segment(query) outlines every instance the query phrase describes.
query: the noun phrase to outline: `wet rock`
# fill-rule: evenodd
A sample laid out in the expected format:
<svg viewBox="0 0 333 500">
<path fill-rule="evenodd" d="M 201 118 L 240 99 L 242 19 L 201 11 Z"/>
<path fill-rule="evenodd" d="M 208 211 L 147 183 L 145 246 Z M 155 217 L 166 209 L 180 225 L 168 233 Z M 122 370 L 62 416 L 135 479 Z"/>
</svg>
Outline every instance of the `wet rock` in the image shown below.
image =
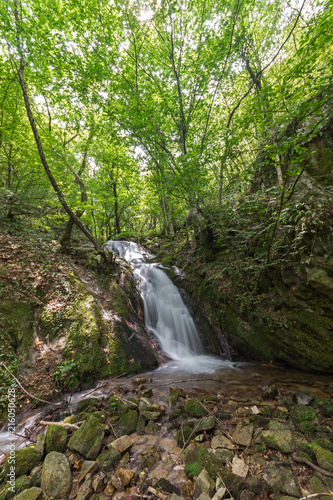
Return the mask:
<svg viewBox="0 0 333 500">
<path fill-rule="evenodd" d="M 293 400 L 296 404 L 305 405 L 305 406 L 310 404 L 313 400 L 314 399 L 313 395 L 307 394 L 303 392 L 299 391 L 298 391 L 293 394 Z"/>
<path fill-rule="evenodd" d="M 199 433 L 204 431 L 207 432 L 213 431 L 216 425 L 216 421 L 214 417 L 213 416 L 209 416 L 207 417 L 203 417 L 202 419 L 196 427 L 195 430 L 196 433 Z"/>
<path fill-rule="evenodd" d="M 81 471 L 80 472 L 79 481 L 81 481 L 89 474 L 93 474 L 97 471 L 98 467 L 98 465 L 96 461 L 89 461 L 87 460 L 82 463 Z"/>
<path fill-rule="evenodd" d="M 181 492 L 180 489 L 172 484 L 171 482 L 164 478 L 160 478 L 156 483 L 154 486 L 155 489 L 160 490 L 166 493 L 173 494 L 171 493 L 176 493 L 178 496 Z"/>
<path fill-rule="evenodd" d="M 154 435 L 158 432 L 159 428 L 158 424 L 155 422 L 151 421 L 150 420 L 145 428 L 145 432 L 148 434 L 150 434 Z"/>
<path fill-rule="evenodd" d="M 95 460 L 100 452 L 105 434 L 103 428 L 99 422 L 94 416 L 90 416 L 88 420 L 76 431 L 70 439 L 68 443 L 68 448 L 79 453 L 89 460 Z"/>
<path fill-rule="evenodd" d="M 126 486 L 128 486 L 134 475 L 134 473 L 131 469 L 125 468 L 119 468 L 111 478 L 111 481 L 113 485 L 117 490 L 121 491 L 125 490 Z"/>
<path fill-rule="evenodd" d="M 151 378 L 143 377 L 136 377 L 131 380 L 132 385 L 137 386 L 142 385 L 146 383 L 151 382 L 152 380 Z"/>
<path fill-rule="evenodd" d="M 234 454 L 231 450 L 223 449 L 219 448 L 215 450 L 212 450 L 213 455 L 224 464 L 228 463 L 227 462 L 231 463 L 235 455 Z"/>
<path fill-rule="evenodd" d="M 198 417 L 198 418 L 206 416 L 208 413 L 206 409 L 201 406 L 197 399 L 193 398 L 188 400 L 185 403 L 185 412 L 191 417 Z"/>
<path fill-rule="evenodd" d="M 113 449 L 109 449 L 104 451 L 97 457 L 96 461 L 101 470 L 106 472 L 111 470 L 118 464 L 121 459 L 121 455 L 117 450 Z"/>
<path fill-rule="evenodd" d="M 93 491 L 96 493 L 100 493 L 104 488 L 104 482 L 105 474 L 102 472 L 100 472 L 93 478 L 92 483 Z"/>
<path fill-rule="evenodd" d="M 89 500 L 91 497 L 93 491 L 92 484 L 92 480 L 87 478 L 80 487 L 76 498 L 78 500 Z"/>
<path fill-rule="evenodd" d="M 24 476 L 29 474 L 32 469 L 41 461 L 41 457 L 40 453 L 36 450 L 35 446 L 30 446 L 20 450 L 15 450 L 15 471 L 16 477 Z M 9 454 L 6 458 L 3 465 L 2 476 L 6 477 L 9 472 L 12 463 L 13 457 Z"/>
<path fill-rule="evenodd" d="M 145 430 L 146 420 L 144 416 L 143 415 L 139 415 L 138 418 L 136 431 L 138 435 L 143 435 L 145 434 Z"/>
<path fill-rule="evenodd" d="M 240 445 L 248 447 L 251 444 L 254 427 L 251 423 L 250 425 L 244 425 L 246 426 L 238 425 L 237 425 L 233 438 L 234 442 Z"/>
<path fill-rule="evenodd" d="M 41 477 L 42 469 L 42 465 L 37 465 L 39 466 L 35 466 L 30 473 L 31 483 L 31 485 L 36 487 L 40 487 L 41 483 Z"/>
<path fill-rule="evenodd" d="M 37 435 L 35 448 L 40 454 L 43 459 L 45 452 L 45 450 L 46 434 L 42 433 L 41 433 Z"/>
<path fill-rule="evenodd" d="M 192 480 L 194 476 L 198 476 L 204 467 L 214 481 L 219 476 L 236 500 L 240 498 L 241 492 L 244 486 L 243 480 L 239 477 L 235 475 L 222 465 L 220 461 L 214 457 L 210 455 L 206 449 L 193 445 L 189 445 L 185 451 L 185 471 L 188 477 Z"/>
<path fill-rule="evenodd" d="M 250 418 L 250 421 L 258 427 L 264 428 L 267 427 L 268 423 L 269 423 L 269 419 L 266 418 L 261 415 L 255 415 Z"/>
<path fill-rule="evenodd" d="M 65 455 L 54 451 L 48 454 L 45 458 L 42 471 L 41 486 L 45 495 L 55 499 L 59 499 L 67 496 L 71 490 L 72 484 L 72 478 L 69 463 Z"/>
<path fill-rule="evenodd" d="M 232 472 L 236 475 L 241 477 L 244 479 L 246 478 L 249 470 L 249 468 L 245 463 L 244 461 L 235 456 L 233 459 L 232 464 Z"/>
<path fill-rule="evenodd" d="M 275 385 L 271 385 L 264 390 L 263 391 L 262 396 L 264 400 L 273 399 L 275 399 L 276 398 L 278 394 L 278 390 L 276 386 Z"/>
<path fill-rule="evenodd" d="M 276 417 L 280 419 L 287 419 L 289 415 L 289 409 L 284 406 L 278 406 L 276 409 Z"/>
<path fill-rule="evenodd" d="M 161 449 L 155 446 L 152 447 L 147 449 L 141 452 L 141 467 L 143 468 L 147 467 L 149 469 L 153 468 L 161 459 Z"/>
<path fill-rule="evenodd" d="M 174 391 L 170 393 L 170 395 L 167 399 L 167 403 L 170 407 L 174 405 L 180 399 L 178 398 L 184 397 L 182 393 L 178 390 L 174 390 Z"/>
<path fill-rule="evenodd" d="M 197 499 L 203 493 L 207 494 L 210 499 L 215 490 L 215 483 L 211 478 L 206 470 L 207 469 L 203 469 L 198 476 L 195 484 L 194 493 L 194 498 Z"/>
<path fill-rule="evenodd" d="M 43 498 L 44 498 L 42 489 L 37 487 L 32 487 L 22 492 L 15 496 L 15 500 L 43 500 Z"/>
<path fill-rule="evenodd" d="M 155 421 L 159 419 L 162 413 L 161 411 L 156 411 L 142 410 L 142 414 L 147 420 L 151 420 Z"/>
<path fill-rule="evenodd" d="M 52 451 L 56 451 L 60 453 L 64 453 L 66 449 L 67 445 L 67 432 L 66 428 L 56 425 L 50 425 L 47 429 L 46 435 L 45 448 L 45 453 L 47 454 Z"/>
<path fill-rule="evenodd" d="M 149 398 L 153 396 L 153 391 L 150 387 L 149 389 L 145 389 L 144 392 L 143 390 L 141 395 L 144 397 Z"/>
<path fill-rule="evenodd" d="M 264 478 L 267 482 L 272 492 L 273 491 L 278 491 L 292 497 L 300 498 L 302 495 L 301 489 L 297 480 L 293 475 L 291 471 L 284 468 L 280 467 L 269 466 L 263 473 Z"/>
<path fill-rule="evenodd" d="M 180 408 L 175 408 L 170 414 L 169 416 L 169 420 L 172 421 L 176 420 L 179 416 L 180 417 L 183 412 L 184 411 Z"/>
<path fill-rule="evenodd" d="M 126 435 L 124 435 L 114 441 L 113 441 L 108 445 L 109 449 L 111 447 L 117 450 L 121 454 L 131 448 L 134 443 L 133 439 Z"/>
<path fill-rule="evenodd" d="M 101 400 L 97 398 L 91 397 L 92 398 L 88 398 L 80 400 L 75 411 L 75 415 L 81 412 L 85 412 L 90 413 L 96 410 L 99 406 L 101 402 Z"/>
<path fill-rule="evenodd" d="M 138 414 L 136 410 L 130 410 L 121 417 L 115 425 L 114 428 L 116 435 L 119 436 L 128 435 L 136 431 L 136 429 L 138 421 Z"/>
<path fill-rule="evenodd" d="M 218 435 L 213 437 L 211 445 L 211 448 L 215 449 L 218 448 L 222 448 L 230 450 L 234 449 L 235 445 L 229 439 L 222 435 Z"/>
</svg>

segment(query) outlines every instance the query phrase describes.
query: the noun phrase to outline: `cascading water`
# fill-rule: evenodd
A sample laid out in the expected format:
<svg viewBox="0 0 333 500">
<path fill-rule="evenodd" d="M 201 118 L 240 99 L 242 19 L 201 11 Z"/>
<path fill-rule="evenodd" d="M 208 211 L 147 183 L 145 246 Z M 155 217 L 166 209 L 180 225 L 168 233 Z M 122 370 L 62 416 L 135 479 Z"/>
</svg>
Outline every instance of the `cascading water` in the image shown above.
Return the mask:
<svg viewBox="0 0 333 500">
<path fill-rule="evenodd" d="M 131 264 L 135 274 L 138 278 L 140 289 L 144 304 L 145 320 L 148 330 L 153 333 L 158 340 L 162 349 L 172 360 L 176 361 L 175 368 L 181 363 L 182 367 L 194 371 L 213 371 L 225 364 L 221 359 L 206 355 L 193 320 L 177 288 L 158 265 L 146 262 L 145 255 L 150 258 L 155 257 L 147 252 L 141 251 L 138 245 L 132 242 L 120 241 L 108 241 L 106 247 L 120 256 Z"/>
</svg>

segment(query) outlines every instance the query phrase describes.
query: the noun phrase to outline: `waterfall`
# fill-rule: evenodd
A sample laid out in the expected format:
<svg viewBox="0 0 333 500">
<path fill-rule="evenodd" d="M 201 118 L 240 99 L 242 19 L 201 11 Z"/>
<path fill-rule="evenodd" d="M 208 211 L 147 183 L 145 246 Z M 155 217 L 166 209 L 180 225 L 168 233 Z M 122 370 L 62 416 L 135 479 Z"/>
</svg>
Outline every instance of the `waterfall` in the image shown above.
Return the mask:
<svg viewBox="0 0 333 500">
<path fill-rule="evenodd" d="M 138 279 L 141 293 L 143 299 L 146 325 L 149 331 L 153 333 L 158 340 L 162 349 L 171 359 L 176 360 L 192 359 L 197 356 L 204 355 L 204 350 L 193 320 L 177 288 L 157 264 L 147 263 L 145 256 L 154 257 L 140 250 L 139 246 L 133 242 L 119 241 L 108 241 L 106 247 L 116 253 L 131 264 Z"/>
</svg>

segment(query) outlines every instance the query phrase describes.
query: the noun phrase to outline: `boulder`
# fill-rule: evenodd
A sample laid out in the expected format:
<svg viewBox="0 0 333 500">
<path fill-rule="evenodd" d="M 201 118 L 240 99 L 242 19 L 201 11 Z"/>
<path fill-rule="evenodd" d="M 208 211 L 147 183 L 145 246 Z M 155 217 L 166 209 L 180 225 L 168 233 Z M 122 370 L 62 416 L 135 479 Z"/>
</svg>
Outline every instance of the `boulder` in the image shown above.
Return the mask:
<svg viewBox="0 0 333 500">
<path fill-rule="evenodd" d="M 43 500 L 43 498 L 44 498 L 42 489 L 37 487 L 32 487 L 20 493 L 13 498 L 16 500 Z"/>
<path fill-rule="evenodd" d="M 197 499 L 203 493 L 207 494 L 210 499 L 213 494 L 215 490 L 215 483 L 210 476 L 206 470 L 207 469 L 203 469 L 197 478 L 194 490 L 194 498 Z"/>
<path fill-rule="evenodd" d="M 42 471 L 41 486 L 43 491 L 46 496 L 56 499 L 61 499 L 66 497 L 70 493 L 72 485 L 72 478 L 69 463 L 65 455 L 55 451 L 51 451 L 45 458 Z"/>
<path fill-rule="evenodd" d="M 76 431 L 70 439 L 68 443 L 68 448 L 79 453 L 89 460 L 95 460 L 100 452 L 104 436 L 104 432 L 103 428 L 95 416 L 90 416 L 86 422 Z"/>
<path fill-rule="evenodd" d="M 121 454 L 115 449 L 109 449 L 104 451 L 97 457 L 96 461 L 102 471 L 106 472 L 112 470 L 118 464 L 121 459 Z"/>
<path fill-rule="evenodd" d="M 208 411 L 204 409 L 198 401 L 197 399 L 193 398 L 188 400 L 185 403 L 185 412 L 191 417 L 197 417 L 199 418 L 208 415 Z"/>
<path fill-rule="evenodd" d="M 2 474 L 5 478 L 10 471 L 11 463 L 15 455 L 15 474 L 17 478 L 24 475 L 28 475 L 33 468 L 41 461 L 41 457 L 40 453 L 36 450 L 35 446 L 30 446 L 20 450 L 15 450 L 14 455 L 8 454 L 4 462 Z"/>
<path fill-rule="evenodd" d="M 56 451 L 60 453 L 64 453 L 66 449 L 67 441 L 67 431 L 64 427 L 56 425 L 50 425 L 47 429 L 46 435 L 45 446 L 45 453 L 47 454 L 52 451 Z"/>
<path fill-rule="evenodd" d="M 137 424 L 138 420 L 138 414 L 136 410 L 130 410 L 121 417 L 115 425 L 114 428 L 116 435 L 119 436 L 128 435 L 136 431 Z"/>
<path fill-rule="evenodd" d="M 259 436 L 260 440 L 266 445 L 272 448 L 280 451 L 283 453 L 293 453 L 295 450 L 295 443 L 292 432 L 287 429 L 280 429 L 276 428 L 274 429 L 270 429 L 262 431 Z"/>
</svg>

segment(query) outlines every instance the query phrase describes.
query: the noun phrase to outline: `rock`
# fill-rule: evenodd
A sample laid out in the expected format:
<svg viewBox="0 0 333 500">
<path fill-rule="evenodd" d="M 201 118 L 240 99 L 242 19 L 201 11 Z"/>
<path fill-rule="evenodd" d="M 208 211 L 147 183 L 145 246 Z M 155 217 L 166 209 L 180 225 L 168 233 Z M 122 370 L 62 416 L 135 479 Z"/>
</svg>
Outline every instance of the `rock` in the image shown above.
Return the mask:
<svg viewBox="0 0 333 500">
<path fill-rule="evenodd" d="M 161 449 L 155 446 L 152 447 L 147 449 L 141 452 L 141 467 L 144 468 L 146 467 L 150 469 L 154 467 L 161 459 Z"/>
<path fill-rule="evenodd" d="M 116 435 L 119 436 L 128 435 L 136 431 L 137 424 L 138 420 L 138 414 L 136 410 L 130 410 L 121 417 L 115 425 L 114 428 Z"/>
<path fill-rule="evenodd" d="M 104 481 L 105 475 L 103 472 L 99 472 L 93 479 L 92 482 L 92 486 L 95 493 L 100 493 L 104 488 Z"/>
<path fill-rule="evenodd" d="M 11 484 L 12 479 L 9 477 L 10 482 L 7 483 L 7 487 L 2 484 L 0 488 L 1 493 L 0 494 L 0 499 L 3 500 L 10 500 L 15 496 L 15 492 L 22 492 L 30 488 L 31 486 L 31 481 L 29 477 L 27 476 L 21 476 L 16 479 L 14 484 L 15 485 Z"/>
<path fill-rule="evenodd" d="M 150 420 L 145 428 L 145 432 L 148 434 L 150 434 L 155 435 L 159 429 L 158 423 L 151 421 Z"/>
<path fill-rule="evenodd" d="M 313 451 L 315 455 L 318 465 L 324 469 L 330 472 L 333 472 L 333 454 L 330 450 L 325 449 L 318 445 L 317 445 L 313 447 Z"/>
<path fill-rule="evenodd" d="M 297 404 L 304 405 L 308 405 L 312 402 L 314 398 L 313 395 L 307 394 L 303 392 L 299 391 L 298 391 L 293 394 L 293 401 Z"/>
<path fill-rule="evenodd" d="M 45 450 L 46 434 L 42 433 L 41 433 L 37 435 L 35 448 L 40 454 L 43 459 L 45 452 Z"/>
<path fill-rule="evenodd" d="M 203 493 L 207 494 L 210 499 L 213 494 L 215 490 L 215 483 L 209 475 L 205 468 L 203 469 L 198 476 L 195 484 L 194 493 L 194 498 L 197 499 Z"/>
<path fill-rule="evenodd" d="M 250 408 L 253 415 L 258 415 L 260 412 L 257 406 L 255 405 Z"/>
<path fill-rule="evenodd" d="M 80 472 L 79 481 L 81 481 L 85 478 L 87 474 L 93 474 L 97 471 L 98 467 L 98 465 L 96 461 L 91 461 L 85 460 L 82 464 L 82 466 Z"/>
<path fill-rule="evenodd" d="M 189 442 L 190 439 L 193 434 L 193 429 L 188 425 L 186 425 L 178 431 L 176 435 L 177 442 L 178 446 L 182 447 Z"/>
<path fill-rule="evenodd" d="M 90 413 L 96 410 L 96 408 L 100 405 L 101 401 L 97 398 L 92 397 L 90 398 L 83 399 L 78 402 L 77 407 L 75 411 L 75 415 L 81 412 L 85 412 Z"/>
<path fill-rule="evenodd" d="M 77 500 L 88 500 L 91 498 L 93 490 L 92 485 L 92 480 L 90 479 L 86 479 L 80 487 L 78 491 L 78 493 L 76 497 Z"/>
<path fill-rule="evenodd" d="M 66 449 L 67 445 L 67 432 L 66 428 L 56 425 L 49 425 L 47 429 L 46 435 L 45 446 L 45 455 L 52 451 L 56 451 L 60 453 L 64 453 Z"/>
<path fill-rule="evenodd" d="M 194 476 L 198 476 L 203 468 L 205 468 L 212 479 L 215 480 L 219 476 L 236 500 L 240 498 L 241 492 L 244 486 L 244 481 L 239 477 L 235 475 L 222 465 L 220 461 L 213 456 L 205 449 L 194 445 L 190 445 L 185 450 L 185 471 L 188 477 L 192 480 Z"/>
<path fill-rule="evenodd" d="M 216 421 L 214 417 L 213 416 L 209 416 L 207 417 L 203 417 L 195 429 L 195 433 L 199 433 L 204 431 L 209 432 L 215 429 Z"/>
<path fill-rule="evenodd" d="M 278 491 L 292 497 L 300 498 L 302 495 L 301 489 L 297 480 L 293 475 L 292 472 L 282 467 L 269 466 L 264 472 L 263 475 L 264 478 L 267 482 L 272 492 L 273 491 Z"/>
<path fill-rule="evenodd" d="M 208 414 L 207 410 L 204 409 L 198 401 L 197 399 L 193 398 L 188 400 L 185 403 L 185 412 L 191 417 L 198 417 L 198 418 L 206 416 Z"/>
<path fill-rule="evenodd" d="M 128 486 L 134 475 L 134 473 L 131 469 L 125 468 L 119 468 L 111 478 L 111 481 L 113 485 L 117 490 L 121 491 L 125 490 L 126 486 Z"/>
<path fill-rule="evenodd" d="M 36 487 L 40 487 L 41 483 L 41 477 L 42 469 L 42 465 L 37 465 L 39 466 L 35 466 L 30 473 L 31 483 L 31 485 Z"/>
<path fill-rule="evenodd" d="M 284 453 L 291 453 L 295 451 L 295 443 L 292 432 L 289 430 L 272 429 L 268 429 L 261 432 L 259 436 L 260 440 L 266 445 L 272 448 L 280 451 Z"/>
<path fill-rule="evenodd" d="M 245 463 L 244 461 L 235 456 L 233 459 L 232 464 L 232 472 L 236 475 L 241 477 L 245 479 L 247 476 L 249 469 L 249 468 Z"/>
<path fill-rule="evenodd" d="M 171 493 L 176 493 L 178 496 L 181 492 L 180 489 L 172 484 L 171 482 L 164 478 L 160 478 L 156 483 L 154 486 L 155 489 L 160 490 L 166 493 L 173 494 Z"/>
<path fill-rule="evenodd" d="M 198 498 L 197 496 L 197 500 L 211 500 L 211 497 L 206 493 L 202 493 Z"/>
<path fill-rule="evenodd" d="M 15 450 L 14 455 L 12 452 L 8 454 L 4 462 L 3 466 L 2 475 L 5 476 L 11 471 L 12 464 L 15 456 L 15 473 L 16 477 L 24 476 L 29 474 L 32 469 L 41 461 L 41 457 L 40 453 L 36 450 L 35 446 L 30 446 L 20 450 Z"/>
<path fill-rule="evenodd" d="M 182 393 L 180 391 L 176 390 L 172 392 L 171 392 L 170 396 L 167 399 L 167 403 L 170 407 L 174 405 L 179 399 L 179 398 L 184 397 Z"/>
<path fill-rule="evenodd" d="M 212 450 L 213 455 L 224 464 L 225 464 L 228 462 L 230 462 L 231 463 L 234 457 L 234 453 L 230 450 L 218 448 L 216 450 Z"/>
<path fill-rule="evenodd" d="M 183 500 L 183 497 L 178 496 L 177 494 L 173 493 L 170 498 L 170 500 Z"/>
<path fill-rule="evenodd" d="M 252 424 L 243 426 L 239 424 L 236 428 L 233 438 L 234 442 L 240 445 L 248 447 L 251 444 L 254 427 Z"/>
<path fill-rule="evenodd" d="M 104 432 L 103 428 L 99 422 L 94 416 L 90 416 L 88 420 L 76 431 L 70 439 L 68 443 L 68 448 L 79 453 L 89 460 L 95 460 L 97 457 L 101 449 L 104 436 Z"/>
<path fill-rule="evenodd" d="M 104 451 L 97 457 L 96 461 L 99 466 L 101 470 L 106 472 L 111 470 L 118 464 L 121 459 L 121 455 L 117 450 L 113 449 L 109 449 Z"/>
<path fill-rule="evenodd" d="M 157 411 L 142 410 L 142 414 L 147 420 L 151 420 L 155 421 L 158 420 L 162 413 L 163 412 Z"/>
<path fill-rule="evenodd" d="M 235 445 L 229 439 L 222 435 L 218 435 L 213 437 L 211 445 L 211 448 L 215 449 L 218 448 L 222 448 L 230 450 L 234 449 Z"/>
<path fill-rule="evenodd" d="M 152 380 L 151 378 L 143 377 L 136 377 L 131 380 L 132 385 L 137 386 L 142 385 L 148 382 L 151 382 Z"/>
<path fill-rule="evenodd" d="M 22 492 L 15 496 L 15 500 L 43 500 L 43 498 L 44 498 L 42 489 L 37 487 L 32 487 Z"/>
<path fill-rule="evenodd" d="M 133 444 L 134 444 L 134 440 L 128 436 L 126 435 L 121 436 L 121 437 L 110 443 L 109 442 L 108 448 L 112 447 L 113 448 L 117 450 L 121 454 L 130 449 Z"/>
<path fill-rule="evenodd" d="M 143 415 L 139 415 L 138 418 L 136 431 L 138 435 L 143 435 L 145 434 L 145 430 L 146 420 L 144 416 Z"/>
<path fill-rule="evenodd" d="M 271 385 L 265 389 L 262 394 L 263 399 L 266 400 L 270 399 L 274 399 L 276 398 L 278 394 L 278 390 L 276 386 L 275 385 Z"/>
<path fill-rule="evenodd" d="M 318 419 L 316 411 L 311 407 L 308 407 L 301 404 L 297 404 L 294 408 L 291 413 L 290 418 L 293 422 L 300 423 L 305 421 L 309 421 L 312 422 Z"/>
<path fill-rule="evenodd" d="M 115 488 L 111 481 L 109 481 L 104 490 L 104 492 L 108 497 L 113 495 L 114 491 L 115 493 Z"/>
<path fill-rule="evenodd" d="M 42 470 L 41 486 L 45 495 L 56 499 L 60 499 L 67 496 L 70 493 L 72 485 L 72 478 L 69 463 L 65 455 L 55 451 L 51 451 L 45 458 Z"/>
</svg>

